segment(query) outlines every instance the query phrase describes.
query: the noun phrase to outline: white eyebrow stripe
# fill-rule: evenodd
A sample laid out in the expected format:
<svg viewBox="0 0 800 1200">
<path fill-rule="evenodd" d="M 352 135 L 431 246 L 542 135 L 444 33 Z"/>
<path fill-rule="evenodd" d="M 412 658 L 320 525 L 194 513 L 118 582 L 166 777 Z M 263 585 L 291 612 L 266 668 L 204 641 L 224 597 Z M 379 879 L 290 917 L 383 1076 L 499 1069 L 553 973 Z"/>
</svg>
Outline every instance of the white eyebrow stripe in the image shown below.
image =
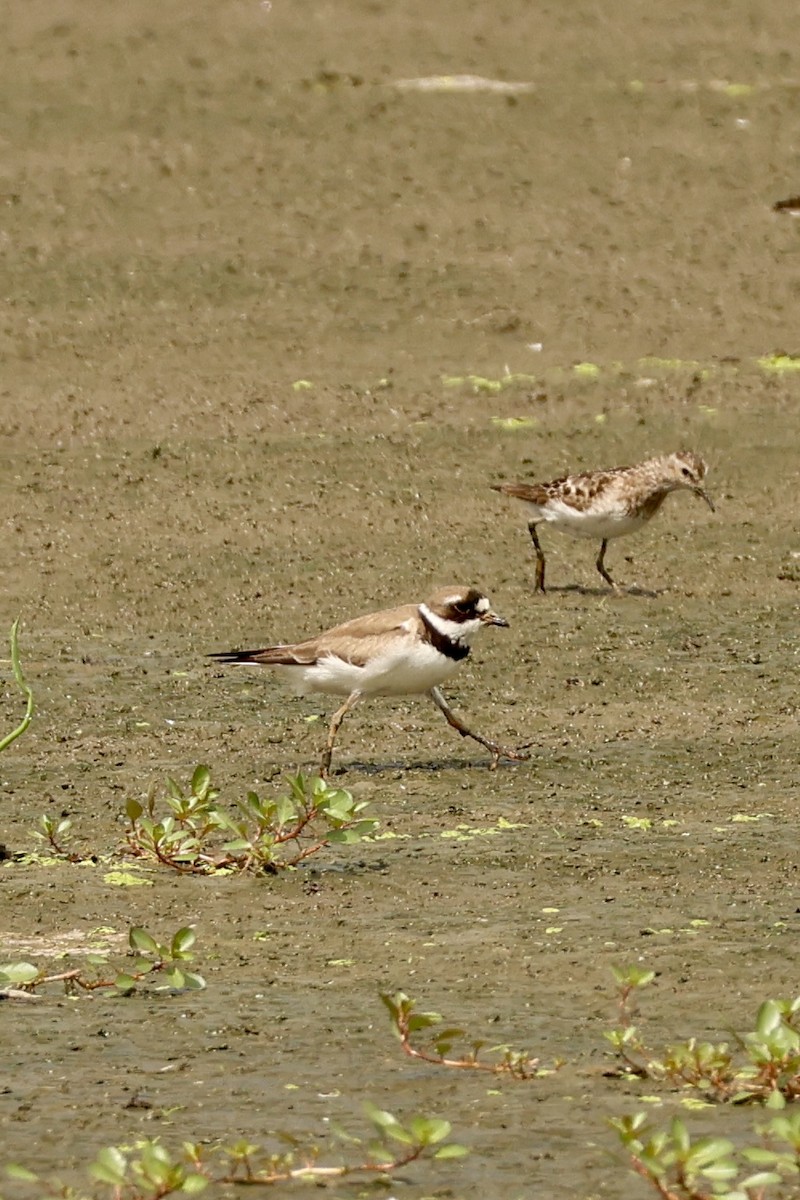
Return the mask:
<svg viewBox="0 0 800 1200">
<path fill-rule="evenodd" d="M 488 599 L 485 597 L 481 597 L 476 604 L 476 608 L 478 612 L 488 612 L 490 605 Z"/>
</svg>

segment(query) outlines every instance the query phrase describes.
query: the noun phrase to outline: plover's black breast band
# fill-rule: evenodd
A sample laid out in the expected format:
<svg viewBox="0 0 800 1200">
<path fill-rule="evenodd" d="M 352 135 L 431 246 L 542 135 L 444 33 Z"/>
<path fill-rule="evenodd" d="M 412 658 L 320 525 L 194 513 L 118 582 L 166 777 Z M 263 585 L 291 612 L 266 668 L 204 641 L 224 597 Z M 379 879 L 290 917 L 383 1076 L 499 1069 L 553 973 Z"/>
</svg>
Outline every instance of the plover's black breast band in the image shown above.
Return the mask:
<svg viewBox="0 0 800 1200">
<path fill-rule="evenodd" d="M 470 647 L 461 641 L 451 639 L 437 628 L 421 608 L 420 615 L 426 630 L 428 642 L 439 652 L 451 660 L 460 661 L 467 657 L 470 652 Z"/>
</svg>

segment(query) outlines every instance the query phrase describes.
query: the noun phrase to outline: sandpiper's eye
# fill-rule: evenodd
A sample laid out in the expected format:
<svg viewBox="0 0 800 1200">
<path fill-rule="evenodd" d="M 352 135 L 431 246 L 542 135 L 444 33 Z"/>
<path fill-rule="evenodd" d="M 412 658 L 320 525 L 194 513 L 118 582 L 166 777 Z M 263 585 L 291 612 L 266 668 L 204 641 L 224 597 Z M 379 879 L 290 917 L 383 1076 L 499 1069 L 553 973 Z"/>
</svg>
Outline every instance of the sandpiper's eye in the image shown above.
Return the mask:
<svg viewBox="0 0 800 1200">
<path fill-rule="evenodd" d="M 684 467 L 683 466 L 682 471 L 683 476 L 687 478 L 691 477 L 691 472 L 688 467 Z"/>
</svg>

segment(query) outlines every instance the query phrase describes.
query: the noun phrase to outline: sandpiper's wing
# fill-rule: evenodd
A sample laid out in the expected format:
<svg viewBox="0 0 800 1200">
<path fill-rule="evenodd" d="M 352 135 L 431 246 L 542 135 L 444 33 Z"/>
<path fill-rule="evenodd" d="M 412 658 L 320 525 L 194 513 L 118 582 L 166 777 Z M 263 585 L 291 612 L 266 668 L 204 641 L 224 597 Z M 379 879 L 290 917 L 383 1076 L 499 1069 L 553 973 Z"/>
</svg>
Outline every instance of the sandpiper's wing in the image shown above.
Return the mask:
<svg viewBox="0 0 800 1200">
<path fill-rule="evenodd" d="M 492 485 L 493 490 L 539 507 L 544 508 L 555 503 L 581 512 L 593 506 L 598 496 L 616 482 L 624 468 L 614 468 L 609 470 L 580 473 L 564 477 L 544 483 L 513 483 Z"/>
<path fill-rule="evenodd" d="M 502 494 L 540 506 L 547 504 L 551 496 L 548 490 L 548 485 L 538 484 L 512 483 L 490 485 L 492 489 Z"/>
</svg>

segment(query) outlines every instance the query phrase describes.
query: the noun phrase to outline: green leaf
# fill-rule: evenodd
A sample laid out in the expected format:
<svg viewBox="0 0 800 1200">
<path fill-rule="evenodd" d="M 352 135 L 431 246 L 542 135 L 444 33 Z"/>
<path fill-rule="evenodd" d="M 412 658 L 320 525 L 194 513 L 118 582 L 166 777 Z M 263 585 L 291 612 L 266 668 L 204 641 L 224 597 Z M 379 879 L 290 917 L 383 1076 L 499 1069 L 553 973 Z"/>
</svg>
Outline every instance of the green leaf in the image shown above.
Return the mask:
<svg viewBox="0 0 800 1200">
<path fill-rule="evenodd" d="M 773 1184 L 781 1182 L 782 1176 L 776 1172 L 764 1171 L 754 1174 L 740 1181 L 738 1186 L 742 1189 L 750 1189 L 761 1188 Z"/>
<path fill-rule="evenodd" d="M 134 991 L 137 985 L 137 980 L 124 972 L 117 975 L 114 981 L 114 986 L 121 992 L 126 994 Z"/>
<path fill-rule="evenodd" d="M 125 804 L 125 811 L 128 818 L 132 821 L 138 820 L 142 815 L 144 811 L 143 805 L 137 800 L 133 798 L 129 798 Z"/>
<path fill-rule="evenodd" d="M 442 1020 L 441 1015 L 435 1012 L 427 1012 L 421 1013 L 415 1012 L 408 1018 L 407 1025 L 410 1032 L 416 1032 L 439 1024 Z M 439 1036 L 446 1036 L 448 1031 L 440 1031 Z M 452 1031 L 454 1035 L 460 1035 L 462 1031 Z"/>
<path fill-rule="evenodd" d="M 364 835 L 356 826 L 330 831 L 325 834 L 325 841 L 329 844 L 355 844 L 361 841 Z"/>
<path fill-rule="evenodd" d="M 391 1125 L 386 1125 L 382 1127 L 382 1133 L 386 1136 L 404 1145 L 411 1145 L 415 1144 L 415 1140 L 408 1130 L 398 1121 Z"/>
<path fill-rule="evenodd" d="M 428 1118 L 416 1115 L 409 1120 L 408 1127 L 417 1142 L 423 1145 L 433 1145 L 443 1140 L 450 1134 L 452 1127 L 449 1121 L 441 1118 Z"/>
<path fill-rule="evenodd" d="M 185 977 L 184 973 L 178 967 L 173 967 L 163 972 L 162 976 L 170 987 L 180 990 L 186 986 Z"/>
<path fill-rule="evenodd" d="M 721 1159 L 729 1157 L 734 1151 L 733 1143 L 729 1139 L 709 1137 L 700 1139 L 692 1144 L 686 1155 L 686 1165 L 694 1170 L 706 1169 L 706 1165 L 714 1164 Z M 677 1120 L 673 1125 L 682 1125 Z M 681 1145 L 681 1149 L 685 1150 L 687 1146 Z"/>
<path fill-rule="evenodd" d="M 363 819 L 354 823 L 350 828 L 351 831 L 357 834 L 359 839 L 370 835 L 376 831 L 379 827 L 380 823 L 377 819 Z"/>
<path fill-rule="evenodd" d="M 198 974 L 189 972 L 183 972 L 184 983 L 183 984 L 184 988 L 192 990 L 202 990 L 207 986 L 206 982 L 202 976 Z"/>
<path fill-rule="evenodd" d="M 114 1186 L 122 1186 L 125 1182 L 127 1163 L 126 1158 L 118 1147 L 106 1147 L 99 1152 L 95 1160 L 89 1167 L 89 1173 L 100 1182 L 108 1183 Z"/>
<path fill-rule="evenodd" d="M 159 1185 L 164 1185 L 168 1183 L 173 1169 L 173 1163 L 169 1151 L 158 1141 L 148 1140 L 140 1144 L 141 1159 L 136 1164 L 137 1170 L 141 1171 L 148 1180 Z"/>
<path fill-rule="evenodd" d="M 452 1027 L 443 1029 L 437 1029 L 436 1034 L 436 1039 L 437 1043 L 443 1039 L 453 1041 L 465 1037 L 465 1031 L 459 1028 Z M 423 1014 L 440 1020 L 439 1014 Z"/>
<path fill-rule="evenodd" d="M 266 807 L 264 815 L 272 827 L 281 827 L 291 822 L 296 821 L 301 810 L 291 797 L 281 797 Z"/>
<path fill-rule="evenodd" d="M 774 1166 L 779 1156 L 775 1151 L 769 1150 L 762 1147 L 745 1147 L 742 1151 L 742 1156 L 746 1161 L 755 1165 L 768 1166 Z"/>
<path fill-rule="evenodd" d="M 223 850 L 232 854 L 243 851 L 249 851 L 252 847 L 252 843 L 251 839 L 246 837 L 226 842 L 222 845 Z"/>
<path fill-rule="evenodd" d="M 204 765 L 198 765 L 195 769 L 191 781 L 191 790 L 193 794 L 198 795 L 204 794 L 208 791 L 211 781 L 211 776 L 209 768 Z"/>
<path fill-rule="evenodd" d="M 19 985 L 30 984 L 39 977 L 40 973 L 39 969 L 32 964 L 24 962 L 0 965 L 0 975 L 10 983 Z"/>
<path fill-rule="evenodd" d="M 320 812 L 330 821 L 343 823 L 349 821 L 353 815 L 353 803 L 348 799 L 338 801 L 320 806 Z"/>
<path fill-rule="evenodd" d="M 683 1122 L 678 1118 L 674 1118 L 670 1125 L 670 1134 L 676 1146 L 680 1152 L 685 1154 L 689 1150 L 691 1143 L 687 1128 Z"/>
<path fill-rule="evenodd" d="M 186 954 L 190 949 L 196 940 L 196 932 L 190 927 L 183 927 L 174 934 L 171 944 L 171 949 L 173 956 Z"/>
<path fill-rule="evenodd" d="M 779 1028 L 783 1022 L 780 1006 L 775 1000 L 769 999 L 759 1007 L 756 1019 L 756 1031 L 762 1037 L 769 1037 Z"/>
<path fill-rule="evenodd" d="M 189 1195 L 196 1195 L 203 1191 L 208 1185 L 210 1181 L 206 1176 L 195 1173 L 187 1176 L 183 1182 L 180 1190 Z"/>
<path fill-rule="evenodd" d="M 468 1148 L 462 1145 L 454 1143 L 450 1143 L 439 1148 L 432 1157 L 440 1160 L 461 1158 L 467 1156 L 470 1152 Z"/>
<path fill-rule="evenodd" d="M 129 942 L 131 949 L 137 951 L 158 956 L 159 952 L 159 946 L 153 937 L 142 927 L 135 926 L 130 928 L 129 935 Z"/>
<path fill-rule="evenodd" d="M 367 1116 L 382 1134 L 406 1145 L 414 1145 L 414 1139 L 409 1131 L 403 1127 L 394 1115 L 385 1110 L 380 1110 L 371 1104 L 365 1102 L 364 1109 Z"/>
<path fill-rule="evenodd" d="M 9 1178 L 24 1182 L 34 1182 L 38 1181 L 39 1177 L 27 1168 L 20 1165 L 11 1163 L 4 1166 L 3 1171 Z"/>
<path fill-rule="evenodd" d="M 731 1160 L 724 1160 L 702 1168 L 702 1175 L 713 1182 L 724 1182 L 734 1179 L 738 1174 L 739 1169 L 735 1163 Z"/>
</svg>

